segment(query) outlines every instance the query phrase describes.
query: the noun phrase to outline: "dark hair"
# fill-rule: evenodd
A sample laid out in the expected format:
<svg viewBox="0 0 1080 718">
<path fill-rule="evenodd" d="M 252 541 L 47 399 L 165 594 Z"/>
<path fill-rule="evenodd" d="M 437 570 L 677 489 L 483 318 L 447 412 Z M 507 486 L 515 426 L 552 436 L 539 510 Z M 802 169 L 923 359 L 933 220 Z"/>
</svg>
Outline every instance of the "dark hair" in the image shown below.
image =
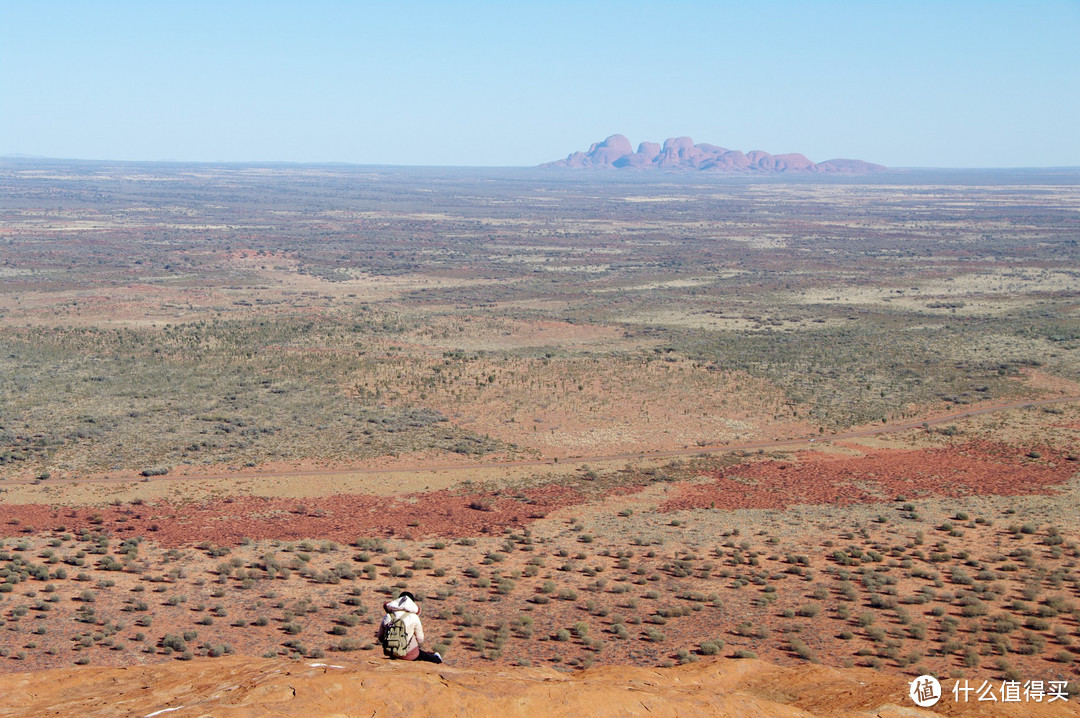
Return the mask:
<svg viewBox="0 0 1080 718">
<path fill-rule="evenodd" d="M 411 600 L 415 601 L 416 600 L 414 595 L 409 591 L 403 591 L 399 594 L 398 598 L 407 597 Z"/>
</svg>

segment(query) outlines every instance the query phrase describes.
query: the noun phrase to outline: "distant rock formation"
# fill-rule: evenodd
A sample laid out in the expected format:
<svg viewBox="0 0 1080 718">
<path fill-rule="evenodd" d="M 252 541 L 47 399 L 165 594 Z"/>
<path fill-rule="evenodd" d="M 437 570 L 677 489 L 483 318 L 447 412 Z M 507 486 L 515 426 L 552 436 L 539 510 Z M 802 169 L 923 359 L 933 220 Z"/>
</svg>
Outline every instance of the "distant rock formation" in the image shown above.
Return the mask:
<svg viewBox="0 0 1080 718">
<path fill-rule="evenodd" d="M 800 153 L 774 155 L 758 150 L 745 153 L 705 143 L 695 144 L 690 137 L 669 138 L 661 145 L 650 142 L 642 142 L 635 153 L 630 142 L 624 135 L 617 134 L 591 146 L 587 152 L 574 152 L 565 159 L 540 165 L 544 167 L 641 169 L 711 170 L 720 172 L 861 174 L 885 171 L 886 167 L 856 159 L 834 159 L 815 164 Z"/>
</svg>

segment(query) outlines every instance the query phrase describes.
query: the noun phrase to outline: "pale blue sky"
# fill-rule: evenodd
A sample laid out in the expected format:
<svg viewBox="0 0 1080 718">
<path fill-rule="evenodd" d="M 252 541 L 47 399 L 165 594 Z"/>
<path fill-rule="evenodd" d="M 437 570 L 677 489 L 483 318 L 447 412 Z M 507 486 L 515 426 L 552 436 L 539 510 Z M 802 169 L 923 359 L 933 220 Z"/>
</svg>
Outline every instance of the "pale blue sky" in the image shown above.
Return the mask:
<svg viewBox="0 0 1080 718">
<path fill-rule="evenodd" d="M 62 157 L 145 160 L 340 162 L 413 165 L 531 165 L 558 158 L 618 131 L 635 143 L 681 135 L 735 149 L 803 153 L 815 161 L 849 156 L 893 166 L 982 167 L 1080 165 L 1080 0 L 995 2 L 866 0 L 859 2 L 204 2 L 0 0 L 0 152 Z"/>
</svg>

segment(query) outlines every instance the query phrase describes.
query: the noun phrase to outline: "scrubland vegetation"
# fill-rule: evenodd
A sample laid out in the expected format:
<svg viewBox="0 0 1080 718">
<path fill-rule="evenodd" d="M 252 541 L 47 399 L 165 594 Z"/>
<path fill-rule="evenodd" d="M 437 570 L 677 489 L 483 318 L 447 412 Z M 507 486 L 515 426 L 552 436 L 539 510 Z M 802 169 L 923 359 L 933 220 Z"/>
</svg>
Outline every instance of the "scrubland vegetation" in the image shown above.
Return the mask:
<svg viewBox="0 0 1080 718">
<path fill-rule="evenodd" d="M 56 530 L 5 542 L 0 551 L 0 628 L 6 669 L 60 662 L 116 664 L 241 653 L 321 658 L 337 652 L 372 651 L 382 603 L 407 586 L 421 600 L 432 645 L 458 663 L 499 662 L 588 666 L 599 660 L 662 665 L 713 655 L 760 657 L 886 668 L 912 674 L 1021 676 L 1073 680 L 1080 643 L 1078 545 L 1056 525 L 1014 518 L 1010 508 L 991 516 L 943 511 L 940 505 L 899 501 L 882 506 L 874 519 L 822 520 L 803 528 L 806 542 L 768 530 L 721 529 L 721 513 L 621 514 L 627 538 L 598 537 L 589 526 L 599 519 L 551 521 L 489 537 L 423 541 L 362 537 L 345 545 L 323 540 L 244 542 L 235 546 L 195 545 L 164 550 L 135 536 L 123 539 L 87 530 L 75 533 Z M 702 544 L 691 526 L 707 531 L 715 540 Z"/>
<path fill-rule="evenodd" d="M 601 661 L 656 665 L 719 655 L 874 667 L 911 674 L 1076 680 L 1080 605 L 1073 461 L 1080 422 L 1068 401 L 986 420 L 927 425 L 874 452 L 934 447 L 939 464 L 884 479 L 875 467 L 830 472 L 815 465 L 871 449 L 853 444 L 823 447 L 835 433 L 1024 400 L 1076 397 L 1080 380 L 1080 193 L 1069 177 L 1045 184 L 943 183 L 933 175 L 885 178 L 878 184 L 560 177 L 510 172 L 67 163 L 8 159 L 0 166 L 0 516 L 0 670 L 213 657 L 234 653 L 314 658 L 372 649 L 381 602 L 406 586 L 422 600 L 431 642 L 453 661 L 587 666 Z M 286 511 L 266 505 L 267 526 L 286 513 L 327 530 L 309 538 L 282 520 L 279 537 L 235 542 L 169 541 L 137 521 L 183 524 L 206 506 L 184 503 L 182 481 L 167 504 L 135 499 L 137 484 L 215 471 L 211 520 L 225 523 L 234 488 L 224 476 L 305 464 L 353 468 L 420 457 L 477 462 L 576 460 L 564 473 L 462 485 L 434 509 L 418 493 L 401 497 L 420 514 L 399 530 L 361 531 L 380 507 L 289 485 L 274 496 L 318 496 L 328 502 Z M 100 508 L 70 508 L 67 481 L 99 481 L 105 476 L 132 481 Z M 715 457 L 675 469 L 617 464 L 642 453 L 701 449 Z M 1055 493 L 1041 513 L 983 501 L 985 493 Z M 27 483 L 51 504 L 21 524 L 10 490 Z M 745 446 L 811 436 L 822 442 L 780 459 Z M 772 474 L 718 471 L 742 460 L 782 463 Z M 740 513 L 753 507 L 775 511 L 766 525 Z M 844 508 L 798 506 L 820 499 Z"/>
<path fill-rule="evenodd" d="M 1071 381 L 1080 378 L 1080 329 L 1074 304 L 1079 267 L 1075 186 L 917 185 L 649 182 L 397 171 L 43 163 L 8 159 L 0 170 L 4 240 L 0 261 L 0 474 L 62 476 L 204 464 L 241 466 L 306 458 L 346 462 L 429 449 L 472 456 L 601 452 L 657 435 L 657 423 L 682 427 L 660 448 L 794 435 L 903 418 L 948 405 L 965 405 L 1038 393 L 1023 378 L 1033 368 Z"/>
</svg>

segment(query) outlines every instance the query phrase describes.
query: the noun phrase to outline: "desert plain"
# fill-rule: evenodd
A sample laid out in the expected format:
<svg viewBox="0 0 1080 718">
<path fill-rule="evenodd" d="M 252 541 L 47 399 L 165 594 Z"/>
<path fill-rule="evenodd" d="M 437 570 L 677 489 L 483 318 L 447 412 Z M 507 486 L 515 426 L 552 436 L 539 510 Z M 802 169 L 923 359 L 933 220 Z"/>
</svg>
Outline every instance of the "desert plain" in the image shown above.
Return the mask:
<svg viewBox="0 0 1080 718">
<path fill-rule="evenodd" d="M 373 636 L 383 602 L 407 587 L 419 597 L 428 638 L 451 671 L 520 671 L 527 679 L 590 682 L 619 669 L 689 676 L 754 669 L 794 685 L 827 668 L 889 684 L 866 706 L 782 686 L 757 691 L 777 706 L 827 715 L 909 703 L 906 681 L 928 674 L 953 683 L 1054 681 L 1070 699 L 1036 706 L 1050 715 L 1076 713 L 1080 648 L 1080 406 L 1080 176 L 1066 172 L 892 172 L 868 178 L 770 178 L 529 170 L 404 169 L 339 166 L 148 164 L 5 159 L 0 164 L 0 667 L 8 692 L 27 681 L 137 667 L 158 676 L 322 664 L 380 677 L 387 670 Z M 22 703 L 0 715 L 108 711 L 108 704 Z M 950 703 L 952 712 L 1021 710 L 1032 705 Z M 201 714 L 190 695 L 174 715 Z"/>
</svg>

